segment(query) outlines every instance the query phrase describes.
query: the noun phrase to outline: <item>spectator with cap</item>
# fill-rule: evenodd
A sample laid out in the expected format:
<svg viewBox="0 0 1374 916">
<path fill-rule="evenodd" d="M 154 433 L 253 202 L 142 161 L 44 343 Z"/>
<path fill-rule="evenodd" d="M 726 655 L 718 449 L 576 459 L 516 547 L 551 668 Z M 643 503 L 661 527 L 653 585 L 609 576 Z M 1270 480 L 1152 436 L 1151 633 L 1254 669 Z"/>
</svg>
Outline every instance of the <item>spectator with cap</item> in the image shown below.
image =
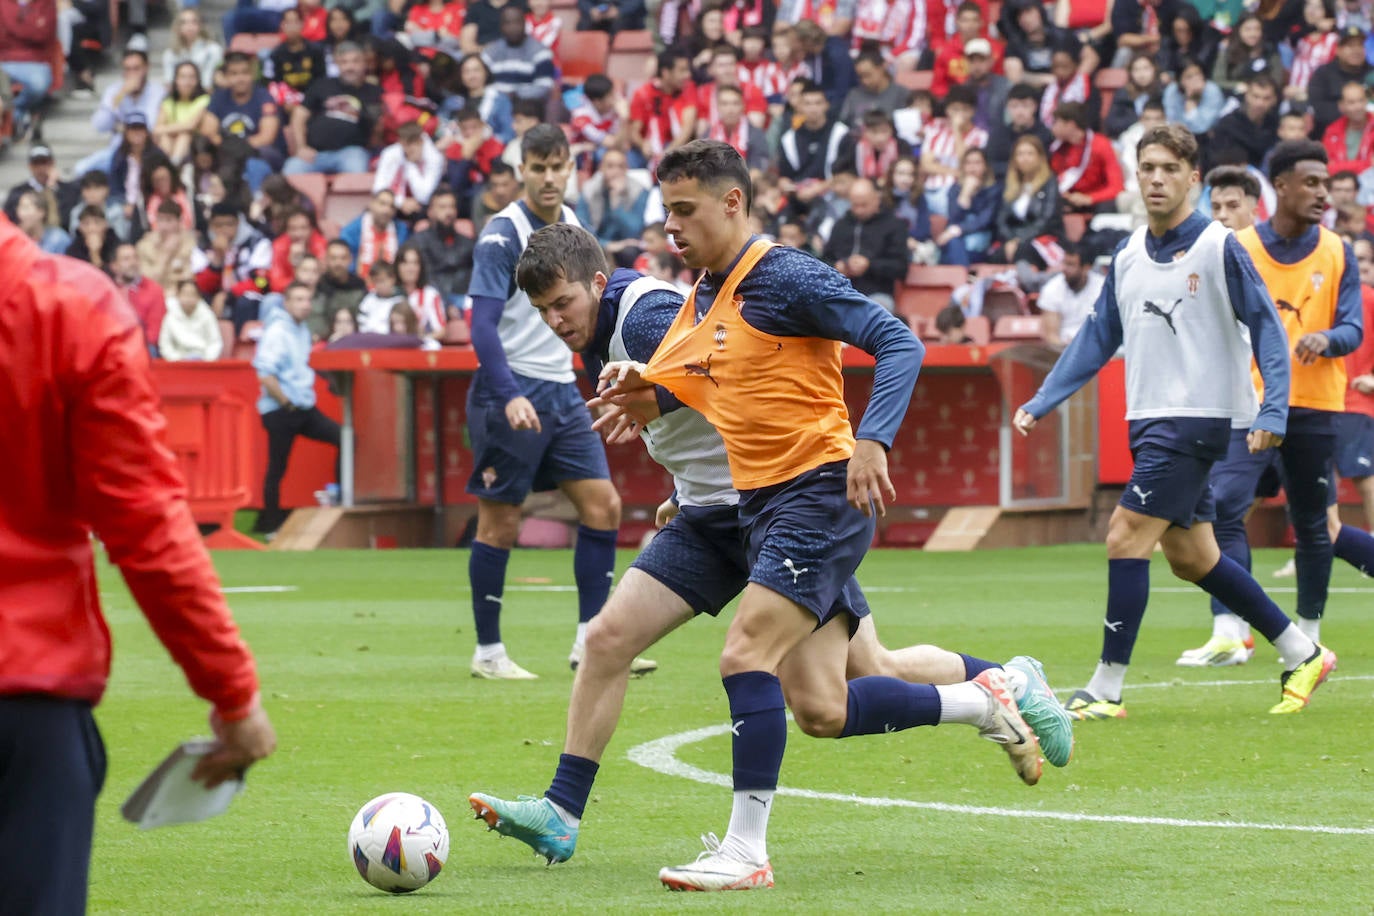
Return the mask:
<svg viewBox="0 0 1374 916">
<path fill-rule="evenodd" d="M 0 73 L 21 87 L 14 101 L 18 135 L 26 135 L 33 114 L 43 102 L 54 80 L 50 63 L 52 48 L 57 39 L 57 13 L 55 0 L 0 0 Z"/>
<path fill-rule="evenodd" d="M 47 203 L 47 220 L 49 225 L 60 228 L 68 224 L 73 209 L 79 201 L 80 195 L 77 183 L 63 180 L 55 163 L 52 149 L 45 144 L 35 144 L 29 148 L 28 158 L 29 177 L 9 191 L 4 206 L 4 211 L 11 221 L 16 221 L 18 199 L 23 192 L 31 190 L 40 194 Z"/>
<path fill-rule="evenodd" d="M 993 48 L 987 38 L 977 38 L 965 43 L 966 68 L 962 84 L 975 92 L 977 101 L 973 119 L 975 126 L 987 130 L 1004 122 L 1007 101 L 1011 86 L 1010 80 L 994 70 Z"/>
<path fill-rule="evenodd" d="M 71 246 L 71 237 L 61 228 L 49 224 L 48 217 L 49 204 L 47 199 L 36 190 L 26 188 L 20 192 L 16 206 L 15 226 L 44 251 L 50 254 L 62 254 Z"/>
<path fill-rule="evenodd" d="M 368 172 L 371 158 L 370 152 L 382 113 L 382 98 L 378 87 L 366 81 L 366 64 L 362 48 L 351 42 L 343 42 L 336 47 L 333 58 L 339 69 L 339 76 L 315 81 L 292 114 L 291 127 L 296 143 L 296 152 L 283 166 L 284 174 L 321 173 L 363 173 Z"/>
<path fill-rule="evenodd" d="M 1340 117 L 1339 105 L 1343 86 L 1349 82 L 1355 82 L 1365 86 L 1369 85 L 1374 68 L 1368 63 L 1365 53 L 1365 33 L 1356 26 L 1348 26 L 1339 30 L 1339 41 L 1334 59 L 1316 69 L 1308 86 L 1308 99 L 1313 115 L 1313 134 L 1318 137 L 1322 136 L 1327 127 Z"/>
<path fill-rule="evenodd" d="M 944 97 L 952 86 L 962 83 L 967 67 L 967 45 L 971 42 L 980 39 L 986 43 L 987 54 L 991 57 L 992 68 L 1000 71 L 1003 52 L 1002 42 L 989 39 L 983 9 L 976 0 L 963 0 L 957 6 L 955 17 L 956 32 L 946 40 L 940 48 L 934 61 L 932 91 L 938 99 Z"/>
<path fill-rule="evenodd" d="M 120 239 L 129 237 L 130 226 L 122 204 L 112 198 L 109 177 L 105 171 L 95 170 L 82 175 L 78 184 L 80 198 L 72 210 L 66 230 L 74 239 L 77 235 L 80 216 L 86 207 L 93 206 L 105 213 L 106 219 L 110 227 Z"/>
<path fill-rule="evenodd" d="M 167 309 L 165 292 L 159 284 L 143 276 L 135 246 L 128 243 L 122 243 L 116 248 L 110 269 L 112 277 L 139 319 L 151 356 L 158 357 L 157 347 Z"/>
<path fill-rule="evenodd" d="M 113 154 L 122 141 L 123 130 L 130 117 L 135 114 L 141 115 L 145 125 L 155 124 L 166 91 L 159 81 L 149 79 L 149 62 L 145 52 L 127 49 L 121 59 L 122 79 L 107 88 L 92 119 L 92 125 L 99 134 L 111 136 L 107 146 L 86 157 L 75 167 L 78 175 L 97 169 L 110 172 Z"/>
</svg>

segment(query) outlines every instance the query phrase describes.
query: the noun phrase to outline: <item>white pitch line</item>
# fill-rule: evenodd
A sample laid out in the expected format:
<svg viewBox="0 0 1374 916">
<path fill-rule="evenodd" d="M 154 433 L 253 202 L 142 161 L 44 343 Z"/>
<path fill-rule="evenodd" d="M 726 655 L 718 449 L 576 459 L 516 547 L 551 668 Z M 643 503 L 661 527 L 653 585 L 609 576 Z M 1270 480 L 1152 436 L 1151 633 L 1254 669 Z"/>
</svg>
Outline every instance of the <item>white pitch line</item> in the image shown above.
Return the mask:
<svg viewBox="0 0 1374 916">
<path fill-rule="evenodd" d="M 576 585 L 507 585 L 504 591 L 533 593 L 544 592 L 563 593 L 577 591 Z M 864 586 L 863 591 L 868 594 L 902 594 L 928 592 L 929 588 L 913 586 Z M 1195 586 L 1188 587 L 1152 587 L 1151 593 L 1190 594 L 1198 594 L 1202 590 Z M 1374 594 L 1374 588 L 1344 587 L 1331 587 L 1328 591 L 1332 594 Z M 1265 589 L 1268 593 L 1288 594 L 1296 593 L 1296 587 L 1269 587 Z M 470 591 L 470 587 L 459 587 L 459 591 Z"/>
<path fill-rule="evenodd" d="M 282 593 L 287 592 L 295 592 L 299 588 L 295 586 L 274 585 L 272 586 L 251 586 L 225 587 L 221 590 L 226 594 Z"/>
<path fill-rule="evenodd" d="M 1192 682 L 1179 679 L 1169 681 L 1143 684 L 1133 683 L 1129 685 L 1129 690 L 1161 689 L 1185 687 L 1226 687 L 1247 685 L 1273 685 L 1274 678 L 1250 680 L 1221 680 Z M 1374 680 L 1374 675 L 1351 675 L 1332 677 L 1329 683 L 1348 681 L 1365 681 Z M 1065 688 L 1057 688 L 1061 693 Z"/>
<path fill-rule="evenodd" d="M 1202 590 L 1196 586 L 1188 587 L 1151 587 L 1151 593 L 1180 593 L 1196 594 Z M 1374 588 L 1352 587 L 1329 587 L 1328 592 L 1334 594 L 1374 594 Z M 1266 587 L 1264 591 L 1272 593 L 1295 594 L 1298 590 L 1294 587 Z"/>
</svg>

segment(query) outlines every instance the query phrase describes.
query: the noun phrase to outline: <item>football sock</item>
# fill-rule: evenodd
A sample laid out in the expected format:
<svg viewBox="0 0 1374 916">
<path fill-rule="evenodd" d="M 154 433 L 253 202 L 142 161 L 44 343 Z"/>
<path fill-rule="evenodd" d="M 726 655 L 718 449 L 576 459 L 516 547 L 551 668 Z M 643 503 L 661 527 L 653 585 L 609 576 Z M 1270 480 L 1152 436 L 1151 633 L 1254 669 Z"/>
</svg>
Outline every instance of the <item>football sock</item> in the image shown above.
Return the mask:
<svg viewBox="0 0 1374 916">
<path fill-rule="evenodd" d="M 1101 661 L 1123 666 L 1129 664 L 1133 649 L 1148 602 L 1149 592 L 1149 559 L 1109 559 L 1108 564 L 1108 592 Z M 1098 699 L 1119 699 L 1119 683 L 1118 692 L 1108 696 L 1095 693 Z"/>
<path fill-rule="evenodd" d="M 574 574 L 579 596 L 579 621 L 583 623 L 591 620 L 605 604 L 611 587 L 614 569 L 617 530 L 594 529 L 579 524 L 574 552 Z"/>
<path fill-rule="evenodd" d="M 1219 600 L 1262 634 L 1266 639 L 1273 644 L 1292 622 L 1265 592 L 1256 580 L 1233 560 L 1223 555 L 1213 569 L 1197 581 L 1197 585 Z"/>
<path fill-rule="evenodd" d="M 1272 641 L 1286 672 L 1292 670 L 1312 655 L 1317 649 L 1315 641 L 1300 628 L 1301 622 L 1297 625 L 1291 624 Z"/>
<path fill-rule="evenodd" d="M 469 574 L 478 647 L 500 643 L 500 616 L 506 571 L 510 551 L 497 548 L 474 540 L 470 553 Z"/>
<path fill-rule="evenodd" d="M 777 676 L 761 671 L 748 671 L 722 678 L 729 702 L 732 733 L 733 782 L 735 797 L 729 829 L 722 845 L 722 850 L 744 861 L 761 862 L 767 858 L 765 837 L 768 813 L 771 808 L 771 793 L 775 790 L 786 743 L 785 701 Z M 751 806 L 761 810 L 752 812 L 740 810 Z M 760 798 L 764 804 L 751 800 L 750 795 Z M 742 835 L 736 835 L 737 818 Z"/>
<path fill-rule="evenodd" d="M 1123 663 L 1115 663 L 1100 661 L 1092 677 L 1086 687 L 1086 691 L 1098 700 L 1109 700 L 1113 702 L 1121 701 L 1125 677 L 1128 665 Z"/>
<path fill-rule="evenodd" d="M 507 656 L 507 651 L 504 643 L 499 641 L 494 643 L 486 644 L 479 643 L 476 647 L 475 652 L 476 659 L 480 661 L 493 661 Z"/>
<path fill-rule="evenodd" d="M 921 725 L 934 725 L 941 721 L 941 695 L 936 691 L 945 689 L 925 684 L 913 684 L 890 677 L 868 676 L 848 681 L 847 717 L 841 737 L 897 731 Z"/>
<path fill-rule="evenodd" d="M 939 707 L 938 716 L 939 724 L 952 723 L 967 724 L 982 727 L 988 724 L 989 714 L 989 693 L 980 685 L 966 682 L 961 684 L 937 686 Z"/>
<path fill-rule="evenodd" d="M 1350 525 L 1342 525 L 1333 546 L 1334 556 L 1353 566 L 1363 574 L 1370 575 L 1374 570 L 1374 538 L 1370 534 Z"/>
<path fill-rule="evenodd" d="M 580 621 L 577 625 L 574 643 L 574 646 L 581 646 L 585 647 L 586 639 L 586 633 L 588 624 Z"/>
<path fill-rule="evenodd" d="M 964 662 L 965 668 L 965 680 L 971 680 L 984 671 L 993 668 L 1001 668 L 1002 666 L 996 663 L 962 653 L 958 653 Z"/>
<path fill-rule="evenodd" d="M 1295 622 L 1298 629 L 1305 635 L 1315 643 L 1320 640 L 1320 630 L 1321 620 L 1298 617 Z"/>
<path fill-rule="evenodd" d="M 1237 615 L 1228 611 L 1221 613 L 1215 613 L 1213 619 L 1213 638 L 1227 640 L 1239 640 L 1244 638 L 1247 628 L 1245 622 Z"/>
<path fill-rule="evenodd" d="M 598 763 L 589 759 L 569 754 L 561 754 L 554 777 L 545 795 L 558 809 L 570 826 L 578 826 L 599 767 Z"/>
<path fill-rule="evenodd" d="M 1296 614 L 1297 618 L 1317 619 L 1322 616 L 1328 598 L 1333 554 L 1331 548 L 1305 548 L 1301 540 L 1295 551 L 1295 561 L 1297 596 Z M 1327 536 L 1324 519 L 1321 534 L 1324 540 Z"/>
</svg>

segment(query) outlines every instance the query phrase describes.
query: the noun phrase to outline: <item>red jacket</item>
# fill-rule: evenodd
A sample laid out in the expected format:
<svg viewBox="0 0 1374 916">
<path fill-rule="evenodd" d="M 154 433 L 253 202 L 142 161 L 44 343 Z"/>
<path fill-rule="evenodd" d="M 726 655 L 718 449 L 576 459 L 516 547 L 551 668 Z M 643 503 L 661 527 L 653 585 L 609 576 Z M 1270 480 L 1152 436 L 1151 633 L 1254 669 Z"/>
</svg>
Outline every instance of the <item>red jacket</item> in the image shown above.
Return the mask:
<svg viewBox="0 0 1374 916">
<path fill-rule="evenodd" d="M 1341 171 L 1352 171 L 1358 175 L 1374 163 L 1374 118 L 1367 117 L 1366 123 L 1355 159 L 1349 159 L 1345 140 L 1348 119 L 1342 116 L 1327 127 L 1322 138 L 1322 143 L 1329 157 L 1329 173 L 1333 175 Z"/>
<path fill-rule="evenodd" d="M 6 472 L 0 475 L 0 695 L 41 694 L 98 702 L 108 681 L 111 639 L 99 605 L 91 533 L 97 534 L 153 629 L 199 695 L 212 703 L 226 721 L 244 718 L 255 705 L 258 686 L 253 659 L 239 635 L 185 498 L 186 485 L 165 440 L 165 423 L 138 321 L 110 279 L 97 269 L 67 257 L 44 254 L 7 220 L 0 216 L 0 274 L 11 279 L 0 288 L 0 327 L 23 333 L 0 333 L 0 425 L 21 448 L 8 449 Z"/>
<path fill-rule="evenodd" d="M 963 50 L 963 41 L 959 35 L 955 34 L 940 45 L 934 61 L 931 91 L 936 98 L 944 98 L 953 85 L 963 84 L 967 76 L 967 62 Z M 993 51 L 993 72 L 1000 74 L 1003 70 L 1004 43 L 985 34 L 981 36 L 991 44 Z"/>
<path fill-rule="evenodd" d="M 166 314 L 166 295 L 160 284 L 143 276 L 134 287 L 120 288 L 137 316 L 144 333 L 147 345 L 153 347 L 158 346 L 161 328 Z"/>
<path fill-rule="evenodd" d="M 288 284 L 294 280 L 295 268 L 290 262 L 289 254 L 291 243 L 290 237 L 283 233 L 272 242 L 272 263 L 268 273 L 269 289 L 273 292 L 283 292 Z M 306 246 L 309 253 L 319 259 L 323 259 L 328 242 L 320 231 L 314 230 Z"/>
<path fill-rule="evenodd" d="M 1360 413 L 1374 417 L 1374 395 L 1363 394 L 1348 384 L 1359 376 L 1374 373 L 1374 333 L 1366 333 L 1359 347 L 1345 356 L 1345 365 L 1348 378 L 1345 401 L 1345 411 L 1349 413 Z M 1363 317 L 1367 328 L 1374 327 L 1374 288 L 1361 284 Z"/>
<path fill-rule="evenodd" d="M 49 62 L 52 57 L 52 48 L 57 42 L 57 17 L 55 0 L 32 0 L 23 6 L 15 0 L 0 0 L 0 60 L 11 62 Z"/>
<path fill-rule="evenodd" d="M 1061 193 L 1087 193 L 1095 206 L 1112 201 L 1124 190 L 1124 181 L 1114 149 L 1106 136 L 1100 133 L 1089 132 L 1091 146 L 1090 157 L 1082 173 L 1072 186 L 1066 189 L 1061 187 Z M 1055 175 L 1061 177 L 1071 169 L 1082 165 L 1088 143 L 1078 145 L 1056 144 L 1052 147 L 1050 166 Z"/>
</svg>

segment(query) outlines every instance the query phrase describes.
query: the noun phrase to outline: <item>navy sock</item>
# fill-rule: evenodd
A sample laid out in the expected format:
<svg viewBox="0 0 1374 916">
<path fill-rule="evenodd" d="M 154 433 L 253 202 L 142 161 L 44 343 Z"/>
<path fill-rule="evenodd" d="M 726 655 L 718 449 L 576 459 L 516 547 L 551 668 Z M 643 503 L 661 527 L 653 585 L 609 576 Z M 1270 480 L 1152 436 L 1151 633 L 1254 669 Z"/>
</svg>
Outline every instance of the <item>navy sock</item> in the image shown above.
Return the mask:
<svg viewBox="0 0 1374 916">
<path fill-rule="evenodd" d="M 965 668 L 965 680 L 971 680 L 986 670 L 1003 668 L 999 664 L 965 654 L 959 653 L 964 662 Z"/>
<path fill-rule="evenodd" d="M 749 671 L 722 678 L 729 702 L 732 731 L 733 787 L 735 791 L 762 790 L 775 791 L 786 742 L 785 700 L 777 676 L 761 671 Z"/>
<path fill-rule="evenodd" d="M 474 541 L 470 552 L 469 575 L 478 645 L 490 645 L 500 642 L 500 616 L 506 571 L 510 551 Z"/>
<path fill-rule="evenodd" d="M 1365 575 L 1370 575 L 1374 568 L 1374 538 L 1370 534 L 1350 525 L 1342 525 L 1333 546 L 1334 556 L 1349 564 Z"/>
<path fill-rule="evenodd" d="M 546 797 L 580 819 L 583 815 L 586 803 L 599 767 L 597 762 L 576 755 L 562 754 L 559 759 L 558 765 L 551 785 L 545 793 Z"/>
<path fill-rule="evenodd" d="M 1128 665 L 1147 605 L 1149 594 L 1149 559 L 1108 559 L 1108 592 L 1101 661 L 1105 663 Z"/>
<path fill-rule="evenodd" d="M 1252 576 L 1232 560 L 1223 555 L 1215 567 L 1195 584 L 1215 597 L 1262 634 L 1271 644 L 1292 623 Z"/>
<path fill-rule="evenodd" d="M 876 676 L 867 676 L 848 681 L 848 714 L 841 737 L 898 731 L 917 726 L 939 724 L 941 704 L 938 692 L 934 686 L 926 684 L 912 684 L 895 678 Z"/>
<path fill-rule="evenodd" d="M 591 620 L 605 604 L 609 594 L 614 569 L 617 530 L 594 529 L 579 524 L 574 554 L 574 573 L 579 595 L 579 622 L 585 623 Z"/>
</svg>

